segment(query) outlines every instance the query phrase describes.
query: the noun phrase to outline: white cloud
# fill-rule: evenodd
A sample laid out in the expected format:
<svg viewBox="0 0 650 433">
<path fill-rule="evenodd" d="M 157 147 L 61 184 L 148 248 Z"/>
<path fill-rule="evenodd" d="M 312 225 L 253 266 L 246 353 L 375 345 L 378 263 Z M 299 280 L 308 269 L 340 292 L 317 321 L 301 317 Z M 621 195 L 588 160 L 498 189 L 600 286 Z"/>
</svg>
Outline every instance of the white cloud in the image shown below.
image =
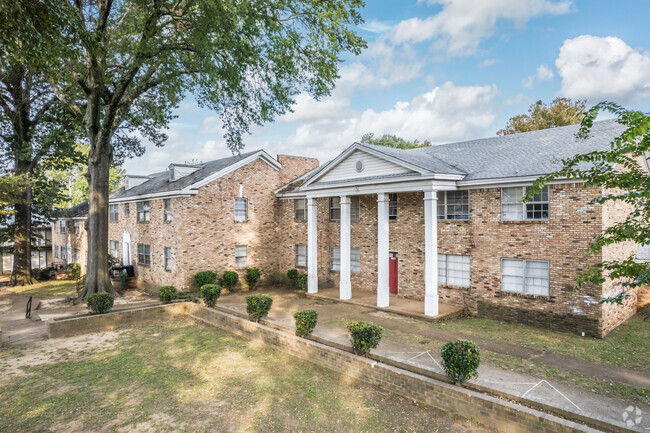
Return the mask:
<svg viewBox="0 0 650 433">
<path fill-rule="evenodd" d="M 526 79 L 522 80 L 522 86 L 531 90 L 536 80 L 541 81 L 548 81 L 553 79 L 554 75 L 553 71 L 545 65 L 540 65 L 536 71 L 536 75 L 529 75 Z"/>
<path fill-rule="evenodd" d="M 391 25 L 377 20 L 371 20 L 366 22 L 359 26 L 360 29 L 370 32 L 375 33 L 382 33 L 386 32 L 391 29 Z"/>
<path fill-rule="evenodd" d="M 643 53 L 633 49 L 618 37 L 600 37 L 589 35 L 583 35 L 572 39 L 566 40 L 560 49 L 559 55 L 555 62 L 558 73 L 562 79 L 561 95 L 576 98 L 586 98 L 593 102 L 600 100 L 608 100 L 625 104 L 633 104 L 641 99 L 650 98 L 650 52 Z"/>
<path fill-rule="evenodd" d="M 501 63 L 501 60 L 493 58 L 489 58 L 484 60 L 479 64 L 480 67 L 484 67 L 483 68 L 492 66 L 498 63 Z"/>
<path fill-rule="evenodd" d="M 424 19 L 413 18 L 400 22 L 394 29 L 392 37 L 393 42 L 397 44 L 406 43 L 416 43 L 434 39 L 451 54 L 458 55 L 470 54 L 474 52 L 481 40 L 491 37 L 496 31 L 497 26 L 500 21 L 511 21 L 516 27 L 522 27 L 533 17 L 545 14 L 564 14 L 570 12 L 572 2 L 568 0 L 555 1 L 547 0 L 429 0 L 425 2 L 430 5 L 442 5 L 442 10 L 437 14 Z"/>
</svg>

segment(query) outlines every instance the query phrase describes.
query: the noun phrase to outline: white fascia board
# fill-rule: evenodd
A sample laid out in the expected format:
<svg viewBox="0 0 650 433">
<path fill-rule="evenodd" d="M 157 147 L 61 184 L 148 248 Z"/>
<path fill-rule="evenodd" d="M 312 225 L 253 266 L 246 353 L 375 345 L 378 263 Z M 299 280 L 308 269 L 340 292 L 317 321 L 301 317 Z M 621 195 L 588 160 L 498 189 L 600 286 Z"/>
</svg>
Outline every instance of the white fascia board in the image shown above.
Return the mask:
<svg viewBox="0 0 650 433">
<path fill-rule="evenodd" d="M 148 194 L 137 196 L 124 197 L 115 199 L 109 199 L 109 204 L 113 204 L 130 202 L 145 201 L 151 199 L 168 198 L 172 198 L 187 197 L 198 194 L 198 191 L 185 189 L 184 190 L 165 192 Z"/>
<path fill-rule="evenodd" d="M 348 182 L 343 182 L 335 184 L 320 184 L 304 185 L 300 187 L 304 191 L 313 191 L 323 189 L 342 188 L 350 186 L 369 185 L 376 185 L 397 183 L 414 182 L 425 180 L 446 180 L 457 181 L 462 179 L 465 175 L 447 174 L 432 174 L 423 176 L 415 178 L 412 176 L 406 175 L 402 178 L 398 177 L 377 178 L 373 179 L 361 180 L 352 179 Z"/>
<path fill-rule="evenodd" d="M 213 174 L 200 181 L 188 186 L 186 189 L 195 190 L 217 179 L 250 163 L 259 158 L 268 164 L 278 172 L 281 168 L 281 164 L 273 158 L 264 150 L 260 150 L 254 154 Z"/>
<path fill-rule="evenodd" d="M 495 178 L 493 179 L 482 179 L 463 181 L 459 181 L 458 184 L 459 188 L 467 189 L 488 188 L 493 188 L 507 186 L 527 186 L 531 185 L 542 176 L 523 176 L 521 177 Z M 556 179 L 548 183 L 551 184 L 559 184 L 582 183 L 585 181 L 578 179 L 568 179 Z"/>
<path fill-rule="evenodd" d="M 291 192 L 283 194 L 278 194 L 277 197 L 283 199 L 289 199 L 311 197 L 315 198 L 345 195 L 360 195 L 375 194 L 380 192 L 387 193 L 412 192 L 438 190 L 442 191 L 451 190 L 457 190 L 456 182 L 452 180 L 418 180 L 409 182 L 394 182 L 390 183 L 352 186 L 341 186 L 315 190 L 296 192 Z"/>
</svg>

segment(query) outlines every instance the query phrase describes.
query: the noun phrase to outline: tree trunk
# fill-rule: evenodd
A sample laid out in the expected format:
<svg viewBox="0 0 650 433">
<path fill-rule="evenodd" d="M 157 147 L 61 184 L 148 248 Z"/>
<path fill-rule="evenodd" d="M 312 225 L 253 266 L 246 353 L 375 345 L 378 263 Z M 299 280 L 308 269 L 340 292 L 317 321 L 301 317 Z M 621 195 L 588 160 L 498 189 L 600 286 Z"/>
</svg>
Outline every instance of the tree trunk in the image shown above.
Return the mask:
<svg viewBox="0 0 650 433">
<path fill-rule="evenodd" d="M 13 245 L 14 264 L 11 276 L 10 283 L 12 286 L 33 284 L 36 282 L 31 275 L 31 214 L 32 188 L 30 184 L 26 189 L 19 194 L 15 206 L 15 220 L 13 240 L 14 246 Z M 21 174 L 26 172 L 25 167 L 19 166 L 22 161 L 17 161 L 16 166 L 16 173 Z"/>
</svg>

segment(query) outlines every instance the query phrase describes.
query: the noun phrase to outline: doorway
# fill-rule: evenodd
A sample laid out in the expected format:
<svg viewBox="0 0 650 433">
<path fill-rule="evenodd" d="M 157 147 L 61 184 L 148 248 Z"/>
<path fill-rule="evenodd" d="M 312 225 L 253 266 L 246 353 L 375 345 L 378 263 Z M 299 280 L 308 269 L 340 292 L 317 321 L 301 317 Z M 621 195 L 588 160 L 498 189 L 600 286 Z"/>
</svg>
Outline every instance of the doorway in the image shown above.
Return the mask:
<svg viewBox="0 0 650 433">
<path fill-rule="evenodd" d="M 394 251 L 389 251 L 389 292 L 396 294 L 398 293 L 398 252 Z"/>
</svg>

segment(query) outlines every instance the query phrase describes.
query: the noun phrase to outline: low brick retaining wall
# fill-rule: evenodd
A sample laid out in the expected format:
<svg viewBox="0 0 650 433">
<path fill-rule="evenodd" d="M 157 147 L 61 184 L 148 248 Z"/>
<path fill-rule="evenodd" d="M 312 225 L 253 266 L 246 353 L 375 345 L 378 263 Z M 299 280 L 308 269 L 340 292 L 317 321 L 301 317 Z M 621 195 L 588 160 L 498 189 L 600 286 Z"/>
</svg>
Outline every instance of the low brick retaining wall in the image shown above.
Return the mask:
<svg viewBox="0 0 650 433">
<path fill-rule="evenodd" d="M 508 433 L 532 432 L 598 432 L 590 427 L 508 401 L 439 381 L 415 372 L 358 356 L 337 348 L 290 334 L 217 310 L 190 303 L 183 303 L 63 320 L 48 322 L 48 335 L 53 338 L 117 329 L 184 316 L 203 322 L 240 337 L 261 342 L 296 357 L 387 390 L 446 412 L 457 414 L 465 418 L 472 418 L 479 422 Z M 612 426 L 608 431 L 626 431 Z"/>
</svg>

